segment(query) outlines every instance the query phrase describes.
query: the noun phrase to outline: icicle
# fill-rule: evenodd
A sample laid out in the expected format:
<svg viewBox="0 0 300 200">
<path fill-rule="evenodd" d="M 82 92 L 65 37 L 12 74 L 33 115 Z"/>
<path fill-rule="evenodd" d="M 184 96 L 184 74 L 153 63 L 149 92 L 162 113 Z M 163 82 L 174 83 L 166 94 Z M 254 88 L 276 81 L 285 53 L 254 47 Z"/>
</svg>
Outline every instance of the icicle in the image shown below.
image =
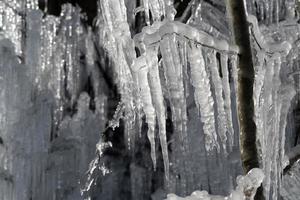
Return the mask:
<svg viewBox="0 0 300 200">
<path fill-rule="evenodd" d="M 26 46 L 24 50 L 25 60 L 26 65 L 30 67 L 31 71 L 29 71 L 29 76 L 32 81 L 33 81 L 33 85 L 37 85 L 38 89 L 42 88 L 41 84 L 41 80 L 42 70 L 39 64 L 41 52 L 40 53 L 41 45 L 40 34 L 41 30 L 42 12 L 38 10 L 33 10 L 35 11 L 31 11 L 27 12 L 26 17 L 27 24 L 26 27 Z"/>
<path fill-rule="evenodd" d="M 92 81 L 94 94 L 95 96 L 96 110 L 102 112 L 98 109 L 103 106 L 99 105 L 104 101 L 100 100 L 103 97 L 101 89 L 101 84 L 99 79 L 100 75 L 100 71 L 98 67 L 95 66 L 95 57 L 96 59 L 95 52 L 95 45 L 93 39 L 93 33 L 91 27 L 88 27 L 87 33 L 87 37 L 85 39 L 85 51 L 87 68 L 87 72 Z"/>
<path fill-rule="evenodd" d="M 98 14 L 99 30 L 99 36 L 102 38 L 98 39 L 103 42 L 103 45 L 108 52 L 108 54 L 114 61 L 113 65 L 115 74 L 116 81 L 120 95 L 121 95 L 121 101 L 124 103 L 126 115 L 124 119 L 125 119 L 125 132 L 126 144 L 128 144 L 128 148 L 130 148 L 130 144 L 134 142 L 134 136 L 132 133 L 134 128 L 134 124 L 136 120 L 135 109 L 139 107 L 134 104 L 138 102 L 138 94 L 136 84 L 138 82 L 135 77 L 130 70 L 132 63 L 135 58 L 135 52 L 133 42 L 127 21 L 127 15 L 124 0 L 100 0 L 99 3 L 101 11 L 100 10 Z"/>
<path fill-rule="evenodd" d="M 166 118 L 165 114 L 166 110 L 165 109 L 162 88 L 160 81 L 158 65 L 158 62 L 157 51 L 153 50 L 148 50 L 146 53 L 148 63 L 149 67 L 149 84 L 151 91 L 152 99 L 153 103 L 156 113 L 159 129 L 160 145 L 161 143 L 162 152 L 164 163 L 165 175 L 167 183 L 169 182 L 169 165 L 168 148 L 167 144 L 166 127 Z"/>
<path fill-rule="evenodd" d="M 165 9 L 165 15 L 166 19 L 170 20 L 168 21 L 173 21 L 175 17 L 176 13 L 176 9 L 175 9 L 173 4 L 173 0 L 165 0 L 165 5 L 164 3 L 165 7 L 164 5 Z"/>
<path fill-rule="evenodd" d="M 229 82 L 228 63 L 228 54 L 226 53 L 221 53 L 220 58 L 220 62 L 223 76 L 222 81 L 223 88 L 225 100 L 224 99 L 225 112 L 227 116 L 227 122 L 228 134 L 228 138 L 229 148 L 233 147 L 234 139 L 234 134 L 232 117 L 231 106 L 231 102 L 230 87 Z"/>
<path fill-rule="evenodd" d="M 286 157 L 285 150 L 285 140 L 287 121 L 288 110 L 289 110 L 291 103 L 292 100 L 296 94 L 295 88 L 292 86 L 288 85 L 284 85 L 283 87 L 282 85 L 280 92 L 279 91 L 281 98 L 280 102 L 281 106 L 279 111 L 280 113 L 279 130 L 281 137 L 280 135 L 281 140 L 279 146 L 279 150 L 280 158 L 279 162 L 283 163 L 282 164 L 282 170 L 286 161 L 285 155 Z M 281 187 L 281 180 L 280 178 L 279 187 L 280 189 Z"/>
<path fill-rule="evenodd" d="M 160 21 L 162 16 L 164 16 L 164 4 L 163 0 L 161 5 L 160 3 L 160 0 L 150 0 L 149 5 L 152 17 L 154 21 Z"/>
<path fill-rule="evenodd" d="M 177 78 L 181 78 L 181 67 L 178 58 L 177 52 L 177 48 L 173 49 L 171 49 L 175 47 L 171 45 L 176 41 L 172 41 L 173 37 L 165 37 L 161 42 L 160 46 L 163 59 L 165 72 L 166 80 L 168 85 L 169 95 L 171 100 L 171 104 L 173 116 L 173 121 L 174 125 L 178 126 L 179 130 L 177 131 L 181 132 L 182 129 L 181 124 L 181 112 L 180 107 L 183 102 L 180 102 L 180 98 L 183 96 L 180 96 L 183 91 L 182 84 Z"/>
<path fill-rule="evenodd" d="M 226 143 L 227 139 L 226 132 L 227 128 L 226 121 L 226 116 L 224 108 L 224 101 L 222 95 L 223 94 L 222 83 L 221 78 L 218 71 L 218 65 L 216 57 L 216 53 L 215 50 L 211 50 L 207 49 L 206 51 L 207 55 L 207 62 L 208 68 L 211 74 L 211 78 L 213 86 L 215 98 L 216 98 L 217 114 L 217 131 L 221 140 L 224 151 L 226 152 Z"/>
<path fill-rule="evenodd" d="M 148 125 L 148 130 L 147 135 L 151 145 L 151 156 L 153 163 L 154 169 L 156 169 L 156 157 L 155 138 L 155 119 L 156 115 L 155 114 L 155 110 L 152 104 L 152 101 L 150 89 L 148 81 L 148 71 L 147 66 L 143 66 L 143 68 L 138 71 L 138 76 L 140 91 L 141 98 L 144 112 L 145 112 L 146 117 L 146 121 Z"/>
<path fill-rule="evenodd" d="M 274 166 L 272 167 L 275 178 L 273 180 L 273 199 L 278 199 L 278 192 L 279 184 L 281 177 L 281 173 L 283 169 L 281 168 L 280 153 L 280 147 L 279 143 L 280 139 L 280 132 L 279 128 L 280 118 L 280 107 L 281 109 L 280 103 L 278 97 L 278 93 L 281 83 L 280 77 L 281 61 L 281 57 L 279 53 L 275 53 L 273 56 L 275 65 L 274 68 L 275 73 L 274 71 L 273 84 L 274 82 L 273 89 L 272 99 L 274 106 L 274 119 L 273 123 L 274 129 L 273 134 L 275 133 L 274 137 L 273 138 L 273 145 L 277 151 L 273 151 L 273 158 Z"/>
<path fill-rule="evenodd" d="M 235 54 L 231 54 L 229 59 L 230 67 L 231 65 L 232 75 L 234 86 L 234 93 L 237 94 L 238 74 L 237 66 L 238 60 L 238 56 Z"/>
<path fill-rule="evenodd" d="M 182 68 L 179 58 L 177 41 L 176 39 L 176 35 L 169 36 L 165 36 L 160 42 L 160 48 L 164 65 L 163 64 L 170 102 L 172 115 L 172 122 L 174 126 L 174 134 L 175 140 L 174 145 L 179 144 L 181 148 L 175 147 L 178 152 L 179 156 L 183 159 L 187 158 L 188 152 L 189 152 L 187 142 L 188 136 L 187 138 L 186 123 L 187 119 L 186 112 L 186 101 L 184 91 L 183 81 Z M 187 160 L 185 160 L 180 167 L 181 172 L 179 172 L 181 177 L 181 184 L 183 193 L 186 193 L 187 175 L 188 167 Z"/>
<path fill-rule="evenodd" d="M 191 83 L 195 89 L 194 93 L 194 97 L 196 105 L 200 114 L 201 120 L 203 123 L 203 128 L 205 136 L 205 145 L 207 152 L 212 151 L 215 147 L 219 149 L 215 127 L 214 109 L 213 107 L 214 101 L 211 92 L 210 84 L 208 75 L 205 68 L 205 64 L 203 56 L 201 47 L 191 43 L 191 47 L 188 50 L 188 60 L 190 64 L 191 76 Z"/>
<path fill-rule="evenodd" d="M 146 19 L 145 20 L 147 25 L 150 25 L 150 21 L 149 10 L 149 0 L 143 0 L 143 4 L 145 12 L 145 17 Z"/>
<path fill-rule="evenodd" d="M 64 44 L 61 37 L 57 37 L 56 34 L 58 29 L 59 19 L 53 16 L 48 16 L 43 19 L 42 23 L 41 34 L 41 53 L 39 61 L 40 61 L 39 65 L 40 67 L 39 71 L 40 75 L 40 84 L 41 89 L 48 89 L 53 92 L 54 99 L 55 103 L 53 114 L 53 118 L 54 130 L 58 127 L 59 124 L 62 119 L 63 111 L 63 89 L 62 91 L 63 85 L 63 58 Z"/>
<path fill-rule="evenodd" d="M 263 124 L 264 129 L 264 133 L 262 135 L 261 141 L 263 145 L 262 146 L 263 157 L 264 165 L 263 163 L 264 172 L 266 176 L 266 178 L 264 182 L 265 193 L 266 199 L 269 199 L 271 183 L 271 168 L 272 158 L 270 154 L 271 153 L 268 146 L 269 142 L 267 142 L 273 138 L 270 138 L 270 132 L 269 128 L 270 128 L 269 122 L 270 120 L 268 115 L 271 104 L 270 100 L 271 100 L 272 83 L 272 79 L 274 74 L 274 63 L 273 61 L 269 61 L 267 66 L 267 70 L 265 78 L 264 89 L 265 87 L 263 99 L 264 97 L 264 103 L 262 111 L 263 113 L 263 120 L 264 126 Z"/>
<path fill-rule="evenodd" d="M 86 59 L 87 63 L 89 66 L 93 66 L 94 65 L 95 55 L 95 50 L 94 46 L 93 39 L 92 33 L 93 35 L 92 28 L 90 27 L 88 27 L 88 34 L 85 40 L 85 44 L 86 56 L 87 58 Z M 91 73 L 91 68 L 90 71 Z"/>
<path fill-rule="evenodd" d="M 62 11 L 61 16 L 64 20 L 62 22 L 62 28 L 60 35 L 65 41 L 65 62 L 67 85 L 66 89 L 67 89 L 68 94 L 71 94 L 71 106 L 73 106 L 79 94 L 80 87 L 79 83 L 80 75 L 79 46 L 78 48 L 79 39 L 83 33 L 83 29 L 80 20 L 80 9 L 74 8 L 71 4 L 67 4 L 62 6 Z"/>
<path fill-rule="evenodd" d="M 179 47 L 179 51 L 181 64 L 183 68 L 183 74 L 184 84 L 185 88 L 184 88 L 186 96 L 187 98 L 190 94 L 188 93 L 190 93 L 189 88 L 189 84 L 188 66 L 187 48 L 188 42 L 185 38 L 180 38 L 179 40 L 178 38 Z"/>
<path fill-rule="evenodd" d="M 257 129 L 257 138 L 261 138 L 262 138 L 264 133 L 263 126 L 263 121 L 262 117 L 263 115 L 262 108 L 264 103 L 263 94 L 262 96 L 263 92 L 264 79 L 266 70 L 265 65 L 265 53 L 262 51 L 257 51 L 257 59 L 258 61 L 255 67 L 255 78 L 253 92 L 254 96 L 255 116 L 255 121 Z M 262 149 L 264 145 L 264 144 L 258 139 L 257 145 L 257 149 L 259 153 L 259 155 L 262 155 Z"/>
<path fill-rule="evenodd" d="M 119 63 L 115 63 L 117 66 L 118 79 L 119 85 L 118 83 L 119 91 L 121 96 L 121 100 L 124 104 L 125 108 L 125 112 L 126 114 L 124 118 L 125 120 L 125 133 L 129 150 L 132 145 L 131 145 L 134 141 L 134 137 L 133 133 L 135 118 L 135 104 L 134 106 L 135 101 L 134 99 L 137 94 L 134 93 L 135 86 L 133 82 L 132 75 L 130 71 L 129 67 L 126 61 L 123 51 L 119 45 L 118 49 L 120 50 L 118 54 L 120 56 L 119 61 Z"/>
</svg>

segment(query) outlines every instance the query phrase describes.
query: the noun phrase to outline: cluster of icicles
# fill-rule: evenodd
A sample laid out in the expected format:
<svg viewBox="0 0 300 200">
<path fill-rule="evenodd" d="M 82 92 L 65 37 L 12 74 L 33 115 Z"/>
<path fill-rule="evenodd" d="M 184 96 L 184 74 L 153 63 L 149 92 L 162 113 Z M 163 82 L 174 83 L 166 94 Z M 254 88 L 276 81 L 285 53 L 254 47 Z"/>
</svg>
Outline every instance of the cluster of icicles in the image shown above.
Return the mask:
<svg viewBox="0 0 300 200">
<path fill-rule="evenodd" d="M 289 66 L 288 62 L 292 61 L 296 55 L 292 50 L 291 41 L 273 42 L 275 41 L 270 42 L 270 38 L 265 38 L 260 31 L 257 20 L 254 16 L 250 15 L 248 17 L 248 22 L 253 25 L 251 27 L 252 46 L 255 52 L 253 56 L 255 71 L 254 94 L 255 116 L 255 121 L 257 128 L 257 145 L 260 163 L 266 177 L 263 183 L 264 193 L 266 199 L 278 199 L 279 193 L 279 188 L 281 188 L 281 179 L 285 161 L 285 139 L 287 120 L 286 120 L 291 102 L 296 93 L 291 77 L 283 78 L 284 71 L 288 71 Z M 279 33 L 274 30 L 274 34 Z M 296 31 L 294 35 L 298 35 Z M 276 30 L 280 30 L 278 27 Z"/>
<path fill-rule="evenodd" d="M 292 0 L 284 0 L 286 1 L 278 0 L 271 0 L 273 1 L 265 0 L 248 0 L 250 1 L 245 1 L 247 6 L 247 11 L 252 14 L 257 16 L 258 20 L 264 24 L 269 25 L 273 24 L 277 24 L 281 21 L 284 16 L 290 18 L 288 17 L 292 17 L 295 13 L 296 3 L 298 1 Z"/>
<path fill-rule="evenodd" d="M 127 113 L 124 117 L 127 137 L 129 146 L 134 136 L 131 131 L 134 125 L 135 119 L 141 116 L 141 110 L 144 112 L 148 126 L 148 136 L 151 146 L 151 156 L 155 169 L 156 165 L 155 138 L 156 119 L 159 129 L 159 135 L 164 163 L 166 180 L 169 180 L 169 163 L 166 133 L 166 107 L 164 101 L 164 95 L 168 99 L 171 109 L 174 134 L 178 134 L 183 154 L 187 149 L 187 127 L 186 98 L 188 91 L 185 82 L 189 79 L 194 88 L 194 99 L 202 123 L 205 136 L 205 145 L 208 152 L 215 149 L 219 152 L 221 147 L 226 154 L 227 146 L 232 147 L 234 133 L 232 120 L 229 79 L 230 72 L 236 84 L 237 73 L 236 67 L 238 48 L 233 45 L 229 45 L 227 41 L 220 41 L 203 32 L 182 23 L 173 21 L 175 13 L 172 1 L 153 0 L 149 1 L 144 0 L 143 6 L 136 11 L 144 10 L 148 26 L 144 27 L 141 33 L 135 35 L 132 40 L 127 21 L 124 0 L 100 0 L 98 22 L 100 31 L 101 41 L 105 41 L 103 45 L 113 59 L 118 86 L 121 97 L 121 106 L 117 108 L 116 118 L 111 123 L 112 128 L 118 125 L 118 121 L 122 112 Z M 148 20 L 149 8 L 153 18 L 153 24 Z M 140 56 L 136 56 L 135 47 L 139 48 Z M 165 78 L 159 78 L 162 71 Z M 161 59 L 157 56 L 161 54 Z M 218 115 L 214 116 L 216 111 Z"/>
<path fill-rule="evenodd" d="M 63 113 L 66 106 L 71 107 L 75 104 L 80 92 L 83 87 L 82 82 L 83 76 L 80 72 L 81 68 L 80 57 L 80 53 L 83 52 L 87 54 L 87 64 L 91 65 L 89 61 L 91 59 L 89 55 L 92 48 L 88 48 L 84 49 L 85 43 L 87 47 L 91 39 L 90 34 L 86 33 L 81 23 L 81 18 L 80 9 L 67 4 L 62 7 L 60 18 L 49 15 L 43 18 L 43 13 L 38 7 L 38 2 L 34 0 L 28 0 L 21 3 L 17 1 L 8 1 L 0 2 L 0 40 L 3 33 L 3 38 L 10 38 L 14 45 L 16 53 L 20 58 L 19 62 L 32 67 L 29 75 L 39 91 L 48 89 L 53 92 L 54 99 L 55 103 L 53 117 L 55 128 L 56 129 L 63 117 Z M 24 32 L 24 24 L 26 24 L 26 28 Z M 25 31 L 28 31 L 25 38 Z M 80 38 L 86 38 L 84 41 Z M 31 57 L 35 59 L 26 59 Z M 98 82 L 95 78 L 94 82 Z M 66 87 L 64 90 L 64 84 Z M 70 97 L 67 97 L 69 93 Z"/>
<path fill-rule="evenodd" d="M 0 76 L 0 130 L 1 134 L 0 141 L 0 199 L 44 199 L 43 197 L 66 199 L 58 195 L 60 188 L 67 188 L 68 184 L 63 183 L 64 179 L 61 175 L 66 165 L 61 164 L 61 160 L 76 164 L 68 169 L 68 173 L 80 175 L 84 169 L 88 160 L 81 161 L 89 156 L 82 138 L 86 137 L 86 143 L 95 137 L 88 131 L 82 131 L 83 136 L 72 131 L 63 131 L 64 127 L 68 129 L 69 124 L 74 118 L 75 123 L 86 123 L 83 119 L 87 114 L 81 113 L 80 102 L 89 105 L 89 98 L 86 93 L 82 93 L 87 77 L 92 75 L 96 108 L 95 112 L 105 119 L 104 110 L 97 106 L 103 103 L 98 97 L 104 100 L 105 96 L 100 94 L 99 73 L 94 65 L 93 54 L 91 46 L 91 34 L 86 32 L 81 22 L 82 16 L 79 9 L 65 3 L 62 8 L 60 18 L 44 14 L 38 7 L 38 0 L 6 0 L 0 2 L 0 39 L 1 43 Z M 72 152 L 62 153 L 58 151 L 52 151 L 56 146 L 65 147 L 69 143 L 63 142 L 66 137 L 68 141 L 80 141 L 79 146 L 83 153 L 74 157 Z M 78 112 L 72 118 L 65 116 L 66 107 L 72 108 L 77 103 Z M 86 126 L 80 125 L 80 127 L 87 127 L 91 125 L 90 121 Z M 95 125 L 97 131 L 103 130 Z M 82 54 L 86 55 L 86 59 L 81 58 Z M 57 163 L 49 167 L 48 163 L 53 163 Z M 104 119 L 98 118 L 101 124 Z M 76 180 L 73 185 L 78 185 Z M 54 137 L 60 138 L 54 141 Z M 80 95 L 83 100 L 78 99 Z"/>
</svg>

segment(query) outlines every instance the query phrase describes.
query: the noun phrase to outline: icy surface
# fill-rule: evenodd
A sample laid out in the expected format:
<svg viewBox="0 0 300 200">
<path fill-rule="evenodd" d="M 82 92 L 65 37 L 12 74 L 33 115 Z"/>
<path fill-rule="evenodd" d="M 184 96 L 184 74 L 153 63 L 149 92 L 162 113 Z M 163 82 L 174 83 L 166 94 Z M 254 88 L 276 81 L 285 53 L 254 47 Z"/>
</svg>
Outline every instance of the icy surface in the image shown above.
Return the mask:
<svg viewBox="0 0 300 200">
<path fill-rule="evenodd" d="M 283 178 L 282 182 L 282 187 L 280 192 L 282 196 L 285 200 L 291 200 L 296 199 L 298 198 L 300 194 L 299 187 L 300 182 L 299 181 L 300 172 L 299 163 L 299 159 L 298 161 L 294 163 L 292 167 L 289 171 L 289 172 L 284 175 Z"/>
<path fill-rule="evenodd" d="M 165 200 L 253 200 L 257 189 L 261 184 L 265 176 L 264 175 L 261 169 L 257 168 L 253 168 L 255 169 L 250 170 L 247 175 L 243 176 L 238 176 L 236 180 L 237 184 L 237 186 L 234 191 L 232 191 L 230 195 L 225 197 L 226 196 L 215 195 L 211 195 L 206 191 L 194 191 L 190 196 L 182 198 L 174 194 L 168 194 L 167 199 Z"/>
<path fill-rule="evenodd" d="M 223 1 L 190 2 L 191 17 L 186 10 L 181 18 L 176 18 L 177 4 L 170 0 L 142 0 L 139 5 L 129 0 L 99 0 L 96 20 L 92 27 L 87 27 L 81 9 L 65 3 L 57 17 L 44 13 L 38 9 L 38 0 L 19 1 L 15 0 L 0 1 L 0 200 L 50 199 L 94 199 L 110 200 L 127 199 L 138 200 L 151 198 L 157 200 L 166 198 L 166 193 L 177 193 L 168 195 L 168 199 L 252 199 L 262 180 L 265 200 L 278 200 L 280 192 L 287 199 L 295 199 L 292 184 L 298 177 L 281 173 L 288 164 L 286 155 L 297 154 L 289 151 L 295 132 L 287 117 L 290 117 L 299 96 L 299 24 L 294 0 L 281 1 L 251 0 L 247 1 L 249 27 L 255 67 L 254 97 L 255 105 L 255 120 L 257 128 L 257 145 L 261 169 L 254 169 L 246 175 L 242 176 L 239 142 L 237 112 L 237 93 L 239 49 L 233 44 Z M 141 27 L 135 27 L 137 18 L 142 18 Z M 181 198 L 175 195 L 185 196 L 198 189 L 187 198 Z M 135 33 L 140 28 L 141 32 Z"/>
<path fill-rule="evenodd" d="M 288 71 L 289 65 L 288 59 L 294 54 L 292 47 L 293 38 L 296 38 L 296 29 L 291 33 L 288 41 L 284 40 L 274 41 L 273 35 L 285 35 L 276 28 L 267 30 L 263 26 L 259 28 L 256 18 L 250 14 L 247 19 L 252 25 L 252 31 L 255 71 L 254 95 L 255 107 L 255 117 L 257 129 L 257 142 L 258 150 L 260 155 L 261 165 L 264 171 L 266 178 L 263 183 L 265 198 L 268 199 L 279 199 L 279 189 L 281 186 L 281 176 L 284 166 L 284 162 L 285 150 L 284 146 L 285 142 L 285 133 L 288 110 L 295 95 L 295 89 L 293 86 L 293 80 L 289 77 L 281 76 Z M 270 34 L 264 36 L 260 31 L 266 31 Z M 285 22 L 279 25 L 284 26 Z M 271 145 L 273 148 L 269 149 Z"/>
</svg>

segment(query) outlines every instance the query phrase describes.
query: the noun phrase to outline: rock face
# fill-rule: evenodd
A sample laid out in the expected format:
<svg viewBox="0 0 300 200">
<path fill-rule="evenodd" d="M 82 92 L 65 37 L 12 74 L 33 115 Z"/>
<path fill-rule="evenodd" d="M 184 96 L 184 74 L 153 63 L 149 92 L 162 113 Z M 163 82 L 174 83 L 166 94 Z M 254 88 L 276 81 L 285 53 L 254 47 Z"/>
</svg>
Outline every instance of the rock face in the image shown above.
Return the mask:
<svg viewBox="0 0 300 200">
<path fill-rule="evenodd" d="M 217 0 L 210 1 L 150 0 L 139 1 L 123 0 L 107 0 L 80 2 L 67 5 L 65 1 L 3 0 L 0 4 L 0 200 L 68 200 L 87 199 L 118 200 L 165 199 L 170 192 L 168 199 L 180 199 L 194 192 L 188 199 L 234 199 L 252 198 L 261 182 L 266 200 L 284 199 L 296 200 L 298 192 L 296 188 L 298 163 L 291 159 L 292 170 L 282 176 L 287 157 L 297 158 L 297 149 L 293 147 L 299 143 L 299 28 L 297 8 L 294 1 L 281 1 L 247 0 L 248 19 L 255 71 L 254 94 L 257 135 L 256 145 L 259 152 L 260 169 L 256 169 L 243 176 L 240 154 L 237 102 L 238 60 L 241 52 L 232 41 L 232 35 L 226 12 L 225 2 Z M 253 183 L 253 188 L 247 188 Z"/>
</svg>

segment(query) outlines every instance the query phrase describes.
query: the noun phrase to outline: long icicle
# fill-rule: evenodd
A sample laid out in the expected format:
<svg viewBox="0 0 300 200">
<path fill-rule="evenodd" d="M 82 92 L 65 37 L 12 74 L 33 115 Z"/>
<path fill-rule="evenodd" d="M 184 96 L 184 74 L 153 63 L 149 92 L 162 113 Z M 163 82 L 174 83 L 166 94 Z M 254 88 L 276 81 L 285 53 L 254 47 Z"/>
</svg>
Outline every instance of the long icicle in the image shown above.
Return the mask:
<svg viewBox="0 0 300 200">
<path fill-rule="evenodd" d="M 227 123 L 228 139 L 229 147 L 230 149 L 233 145 L 234 141 L 234 134 L 232 118 L 231 106 L 231 102 L 230 87 L 229 82 L 228 63 L 228 54 L 226 53 L 221 53 L 220 59 L 222 74 L 223 76 L 222 80 L 224 95 L 225 100 L 224 101 L 225 112 L 227 117 Z"/>
<path fill-rule="evenodd" d="M 162 88 L 160 81 L 158 65 L 158 62 L 157 51 L 153 50 L 149 50 L 146 54 L 149 67 L 149 72 L 148 76 L 149 80 L 149 84 L 151 91 L 152 99 L 153 103 L 156 113 L 159 129 L 159 135 L 162 152 L 164 163 L 165 175 L 167 183 L 169 182 L 169 163 L 168 148 L 167 144 L 166 127 L 166 118 L 165 114 L 166 110 L 165 109 Z"/>
<path fill-rule="evenodd" d="M 145 20 L 147 25 L 150 25 L 150 21 L 149 8 L 149 0 L 143 0 L 143 4 L 145 13 Z"/>
<path fill-rule="evenodd" d="M 145 55 L 142 55 L 136 59 L 132 66 L 132 69 L 137 72 L 141 99 L 143 110 L 145 113 L 146 117 L 146 121 L 148 125 L 148 130 L 147 135 L 151 145 L 151 158 L 153 162 L 154 170 L 156 169 L 156 158 L 155 137 L 155 120 L 156 116 L 155 114 L 155 110 L 152 103 L 152 99 L 151 95 L 150 88 L 148 81 L 148 70 L 147 63 Z"/>
<path fill-rule="evenodd" d="M 215 148 L 219 149 L 219 145 L 217 141 L 217 137 L 215 127 L 214 109 L 213 107 L 214 102 L 211 91 L 208 74 L 205 69 L 205 64 L 203 56 L 201 47 L 191 43 L 191 46 L 188 50 L 188 60 L 190 64 L 191 76 L 191 82 L 195 90 L 194 95 L 195 103 L 200 114 L 200 117 L 203 124 L 203 129 L 205 136 L 205 147 L 208 152 Z"/>
<path fill-rule="evenodd" d="M 187 138 L 186 127 L 184 127 L 186 123 L 186 109 L 183 109 L 186 103 L 185 100 L 183 81 L 182 74 L 182 67 L 179 58 L 176 39 L 176 35 L 172 35 L 163 38 L 160 43 L 160 48 L 164 65 L 164 69 L 166 80 L 167 85 L 169 93 L 172 115 L 172 122 L 174 126 L 174 136 L 178 140 L 180 148 L 176 150 L 181 158 L 186 158 L 188 150 L 187 143 Z M 180 169 L 181 179 L 180 178 L 182 190 L 184 194 L 186 193 L 187 179 L 187 174 L 186 161 L 182 162 L 179 168 Z"/>
<path fill-rule="evenodd" d="M 130 150 L 133 145 L 135 135 L 131 134 L 134 127 L 136 118 L 135 111 L 135 100 L 139 98 L 137 96 L 136 85 L 137 81 L 130 70 L 130 66 L 135 58 L 134 44 L 131 36 L 127 19 L 126 9 L 124 0 L 99 0 L 99 6 L 100 10 L 98 12 L 98 26 L 102 26 L 99 31 L 100 40 L 107 51 L 109 56 L 114 60 L 114 72 L 116 76 L 116 81 L 118 88 L 118 90 L 121 96 L 121 100 L 124 104 L 126 116 L 124 117 L 125 125 L 125 134 L 126 144 Z"/>
<path fill-rule="evenodd" d="M 216 55 L 216 50 L 206 49 L 207 57 L 207 61 L 208 69 L 209 69 L 214 90 L 214 94 L 216 98 L 217 116 L 217 131 L 221 140 L 224 151 L 226 154 L 227 149 L 226 148 L 226 144 L 227 138 L 226 134 L 227 126 L 225 122 L 226 120 L 226 116 L 224 108 L 224 101 L 222 95 L 223 90 L 222 87 L 222 83 L 221 78 L 218 71 L 218 65 Z"/>
</svg>

